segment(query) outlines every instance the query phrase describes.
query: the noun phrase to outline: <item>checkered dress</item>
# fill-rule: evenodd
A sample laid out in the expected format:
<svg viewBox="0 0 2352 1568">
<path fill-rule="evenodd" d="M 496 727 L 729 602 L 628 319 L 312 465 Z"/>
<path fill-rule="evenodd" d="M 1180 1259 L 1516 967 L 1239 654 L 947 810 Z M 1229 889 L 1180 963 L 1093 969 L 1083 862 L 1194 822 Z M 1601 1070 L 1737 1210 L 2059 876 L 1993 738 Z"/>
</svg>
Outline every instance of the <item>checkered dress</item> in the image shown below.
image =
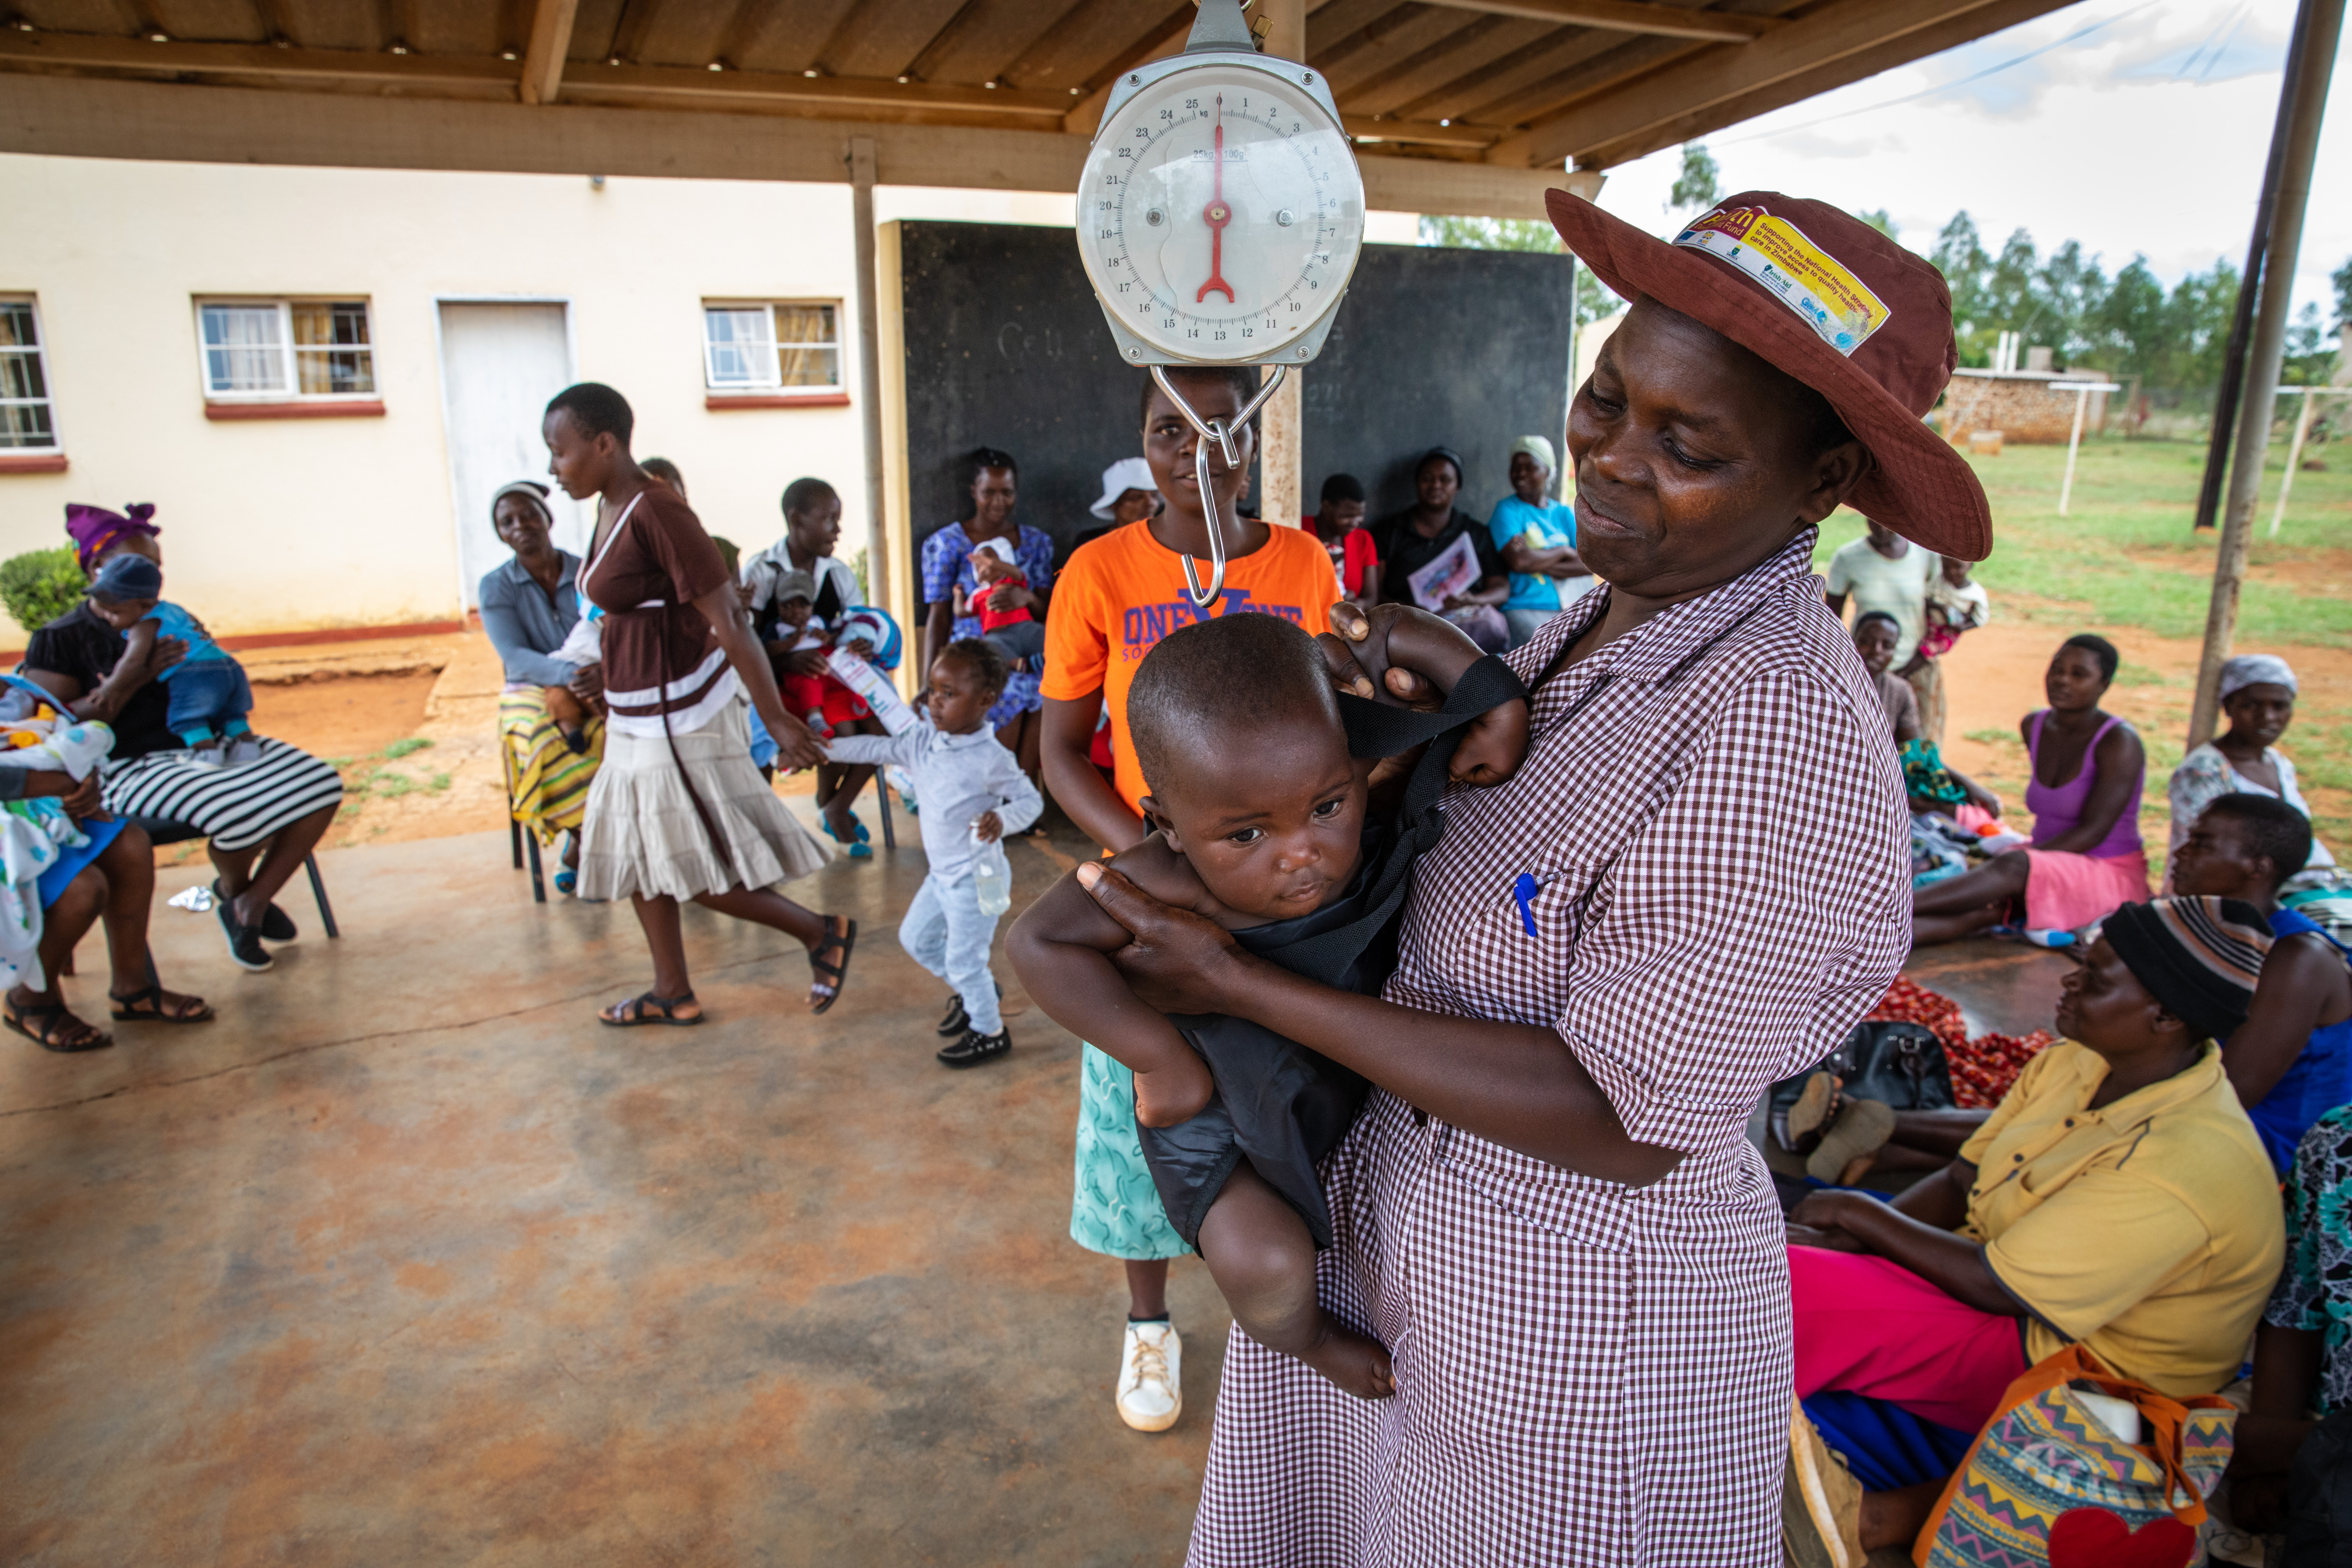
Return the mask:
<svg viewBox="0 0 2352 1568">
<path fill-rule="evenodd" d="M 1381 1091 L 1325 1170 L 1339 1239 L 1319 1264 L 1323 1300 L 1392 1349 L 1400 1392 L 1384 1404 L 1361 1403 L 1234 1331 L 1189 1563 L 1195 1568 L 1338 1568 L 1554 1563 L 1759 1568 L 1780 1563 L 1777 1507 L 1792 1373 L 1784 1233 L 1766 1173 L 1743 1128 L 1765 1086 L 1823 1055 L 1885 992 L 1907 946 L 1909 889 L 1906 805 L 1880 701 L 1810 572 L 1810 530 L 1771 559 L 1715 593 L 1664 612 L 1538 690 L 1529 759 L 1511 784 L 1449 795 L 1447 837 L 1418 868 L 1390 1001 L 1442 1014 L 1556 1026 L 1609 1097 L 1631 1137 L 1687 1152 L 1667 1179 L 1638 1192 L 1562 1170 L 1431 1119 Z M 1530 683 L 1606 606 L 1595 592 L 1509 658 Z M 1524 902 L 1514 893 L 1523 872 L 1540 885 Z"/>
</svg>

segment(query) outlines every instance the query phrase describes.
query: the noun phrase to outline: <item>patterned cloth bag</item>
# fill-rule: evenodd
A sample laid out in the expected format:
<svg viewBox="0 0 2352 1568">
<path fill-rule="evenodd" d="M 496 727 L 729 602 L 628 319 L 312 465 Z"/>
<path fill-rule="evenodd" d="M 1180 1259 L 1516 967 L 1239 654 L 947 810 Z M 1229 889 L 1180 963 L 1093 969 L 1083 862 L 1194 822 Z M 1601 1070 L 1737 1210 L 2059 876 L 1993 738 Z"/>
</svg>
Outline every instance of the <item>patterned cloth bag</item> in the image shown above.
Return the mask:
<svg viewBox="0 0 2352 1568">
<path fill-rule="evenodd" d="M 2110 1372 L 2086 1348 L 2071 1344 L 2029 1370 L 2011 1385 L 1914 1546 L 1917 1568 L 2051 1568 L 2052 1535 L 2063 1515 L 2084 1510 L 2060 1535 L 2092 1533 L 2121 1539 L 2126 1530 L 2145 1536 L 2145 1548 L 2178 1534 L 2193 1545 L 2193 1530 L 2206 1519 L 2205 1500 L 2231 1458 L 2235 1410 L 2220 1397 L 2171 1398 Z M 2078 1395 L 2080 1389 L 2126 1402 L 2139 1412 L 2140 1443 L 2119 1442 Z M 2112 1548 L 2099 1558 L 2115 1563 L 2139 1557 L 2113 1554 Z M 2147 1558 L 2186 1563 L 2189 1553 Z M 2176 1520 L 2179 1525 L 2146 1530 L 2153 1521 Z M 2101 1512 L 2116 1517 L 2112 1525 L 2093 1517 Z M 2074 1553 L 2060 1551 L 2059 1568 Z"/>
</svg>

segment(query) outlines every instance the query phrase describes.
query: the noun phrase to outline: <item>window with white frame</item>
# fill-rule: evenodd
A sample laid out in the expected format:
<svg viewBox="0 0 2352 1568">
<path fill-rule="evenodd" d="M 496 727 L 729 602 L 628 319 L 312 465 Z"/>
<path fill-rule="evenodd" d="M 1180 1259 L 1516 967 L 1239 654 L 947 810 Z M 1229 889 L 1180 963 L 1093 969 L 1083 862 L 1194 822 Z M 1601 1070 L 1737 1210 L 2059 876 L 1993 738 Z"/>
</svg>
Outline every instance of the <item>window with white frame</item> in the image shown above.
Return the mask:
<svg viewBox="0 0 2352 1568">
<path fill-rule="evenodd" d="M 0 297 L 0 455 L 56 452 L 59 447 L 36 301 L 28 297 Z"/>
<path fill-rule="evenodd" d="M 266 402 L 372 398 L 375 394 L 369 306 L 366 300 L 203 300 L 197 303 L 205 393 L 209 400 Z"/>
<path fill-rule="evenodd" d="M 718 395 L 793 394 L 838 391 L 842 386 L 837 304 L 826 302 L 705 303 L 705 358 L 707 388 Z"/>
</svg>

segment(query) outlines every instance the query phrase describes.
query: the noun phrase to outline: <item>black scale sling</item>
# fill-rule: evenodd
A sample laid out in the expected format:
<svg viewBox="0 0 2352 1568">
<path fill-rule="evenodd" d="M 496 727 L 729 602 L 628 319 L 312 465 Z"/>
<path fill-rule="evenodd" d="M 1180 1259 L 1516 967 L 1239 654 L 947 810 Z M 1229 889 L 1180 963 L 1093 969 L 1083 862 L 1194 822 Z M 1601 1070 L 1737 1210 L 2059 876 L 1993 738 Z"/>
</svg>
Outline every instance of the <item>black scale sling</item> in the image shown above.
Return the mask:
<svg viewBox="0 0 2352 1568">
<path fill-rule="evenodd" d="M 1197 1248 L 1201 1222 L 1242 1157 L 1304 1217 L 1318 1249 L 1330 1246 L 1333 1227 L 1316 1168 L 1351 1127 L 1370 1088 L 1360 1075 L 1253 1022 L 1223 1015 L 1171 1015 L 1171 1020 L 1207 1061 L 1217 1084 L 1211 1101 L 1198 1115 L 1172 1127 L 1138 1127 L 1143 1151 L 1168 1216 L 1184 1240 Z M 1232 933 L 1243 948 L 1307 979 L 1360 994 L 1376 993 L 1394 966 L 1397 929 L 1414 861 L 1435 847 L 1445 830 L 1439 802 L 1448 782 L 1447 767 L 1467 723 L 1493 708 L 1528 695 L 1519 677 L 1499 658 L 1489 655 L 1472 665 L 1435 711 L 1413 711 L 1342 693 L 1339 700 L 1353 757 L 1389 758 L 1426 743 L 1393 822 L 1367 830 L 1363 859 L 1347 894 L 1308 915 Z"/>
</svg>

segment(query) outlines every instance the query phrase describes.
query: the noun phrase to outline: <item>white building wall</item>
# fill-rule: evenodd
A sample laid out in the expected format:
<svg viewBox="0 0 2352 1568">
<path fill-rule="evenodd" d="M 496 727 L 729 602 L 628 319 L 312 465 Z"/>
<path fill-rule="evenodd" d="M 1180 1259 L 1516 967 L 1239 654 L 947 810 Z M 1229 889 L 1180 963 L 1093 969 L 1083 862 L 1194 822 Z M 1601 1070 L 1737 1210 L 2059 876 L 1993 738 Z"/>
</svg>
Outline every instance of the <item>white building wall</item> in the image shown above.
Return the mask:
<svg viewBox="0 0 2352 1568">
<path fill-rule="evenodd" d="M 0 156 L 0 209 L 16 216 L 0 254 L 0 292 L 37 296 L 66 473 L 0 473 L 0 557 L 61 543 L 64 502 L 156 503 L 171 594 L 222 636 L 452 620 L 462 613 L 455 529 L 489 527 L 486 518 L 454 518 L 436 330 L 442 300 L 554 299 L 568 303 L 576 376 L 615 384 L 637 413 L 636 451 L 676 460 L 706 525 L 751 551 L 781 532 L 780 490 L 803 473 L 828 478 L 844 497 L 844 552 L 864 546 L 868 524 L 855 331 L 850 192 L 845 185 L 613 178 L 600 190 L 578 177 L 213 165 Z M 212 295 L 367 298 L 383 416 L 208 421 L 193 300 Z M 706 410 L 700 309 L 705 299 L 839 300 L 848 407 Z M 1066 195 L 881 190 L 878 216 L 1069 224 L 1072 198 Z"/>
</svg>

